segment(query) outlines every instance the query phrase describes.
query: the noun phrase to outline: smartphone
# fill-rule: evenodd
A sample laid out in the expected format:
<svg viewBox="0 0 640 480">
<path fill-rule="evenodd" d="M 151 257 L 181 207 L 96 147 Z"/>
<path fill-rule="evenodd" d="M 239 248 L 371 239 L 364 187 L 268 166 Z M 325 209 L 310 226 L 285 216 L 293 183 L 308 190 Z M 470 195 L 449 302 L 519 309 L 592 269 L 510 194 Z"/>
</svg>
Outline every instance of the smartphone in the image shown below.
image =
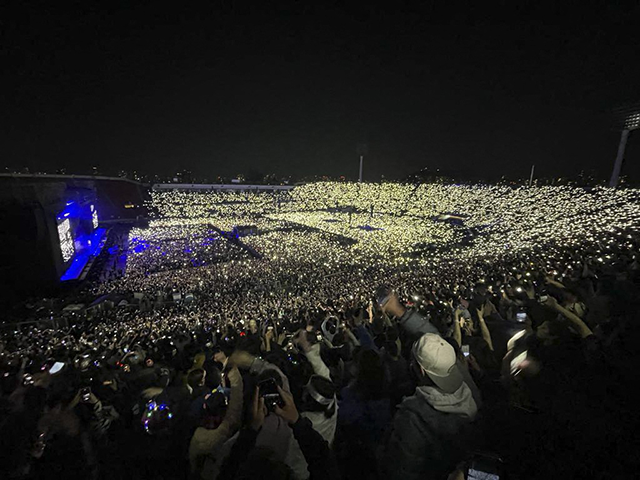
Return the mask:
<svg viewBox="0 0 640 480">
<path fill-rule="evenodd" d="M 376 301 L 379 306 L 382 307 L 388 302 L 392 294 L 391 288 L 387 285 L 380 285 L 376 291 Z"/>
<path fill-rule="evenodd" d="M 504 478 L 502 475 L 503 467 L 503 462 L 499 457 L 482 454 L 477 454 L 472 460 L 467 470 L 467 480 L 500 480 Z"/>
<path fill-rule="evenodd" d="M 464 356 L 467 357 L 468 357 L 470 353 L 470 349 L 469 345 L 462 345 L 461 348 L 461 350 Z"/>
<path fill-rule="evenodd" d="M 88 402 L 90 398 L 91 394 L 91 388 L 89 387 L 84 387 L 86 388 L 82 388 L 80 391 L 81 398 L 83 402 Z"/>
<path fill-rule="evenodd" d="M 516 314 L 516 318 L 517 322 L 522 323 L 524 323 L 526 320 L 527 316 L 526 312 L 519 312 Z"/>
<path fill-rule="evenodd" d="M 548 299 L 548 295 L 541 295 L 539 298 L 540 303 L 545 303 Z"/>
<path fill-rule="evenodd" d="M 265 404 L 269 410 L 273 410 L 276 405 L 282 407 L 285 405 L 279 393 L 277 388 L 277 384 L 274 378 L 269 378 L 258 383 L 260 390 L 260 396 L 264 398 Z"/>
<path fill-rule="evenodd" d="M 65 364 L 62 362 L 55 362 L 48 372 L 51 374 L 55 374 L 59 372 L 64 366 Z"/>
</svg>

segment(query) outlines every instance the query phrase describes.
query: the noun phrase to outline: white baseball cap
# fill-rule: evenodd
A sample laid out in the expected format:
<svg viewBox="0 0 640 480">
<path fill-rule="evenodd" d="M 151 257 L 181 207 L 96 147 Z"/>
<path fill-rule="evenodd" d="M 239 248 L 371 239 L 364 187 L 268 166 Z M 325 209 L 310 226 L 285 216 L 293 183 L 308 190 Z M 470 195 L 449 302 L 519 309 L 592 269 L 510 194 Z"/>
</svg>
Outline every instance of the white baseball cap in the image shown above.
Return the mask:
<svg viewBox="0 0 640 480">
<path fill-rule="evenodd" d="M 442 390 L 447 393 L 453 393 L 459 389 L 464 381 L 462 375 L 456 364 L 456 354 L 453 347 L 439 335 L 431 333 L 426 333 L 413 345 L 413 354 L 417 362 L 424 370 L 432 381 Z"/>
</svg>

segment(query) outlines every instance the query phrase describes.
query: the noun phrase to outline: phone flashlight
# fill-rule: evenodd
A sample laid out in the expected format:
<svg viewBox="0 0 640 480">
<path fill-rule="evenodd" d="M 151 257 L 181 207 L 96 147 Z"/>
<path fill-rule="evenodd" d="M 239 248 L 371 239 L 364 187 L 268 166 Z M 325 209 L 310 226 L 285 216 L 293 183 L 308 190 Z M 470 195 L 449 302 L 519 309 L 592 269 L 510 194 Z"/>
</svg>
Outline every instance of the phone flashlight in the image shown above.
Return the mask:
<svg viewBox="0 0 640 480">
<path fill-rule="evenodd" d="M 64 364 L 63 362 L 55 362 L 49 371 L 50 374 L 55 374 L 57 373 L 63 368 Z"/>
</svg>

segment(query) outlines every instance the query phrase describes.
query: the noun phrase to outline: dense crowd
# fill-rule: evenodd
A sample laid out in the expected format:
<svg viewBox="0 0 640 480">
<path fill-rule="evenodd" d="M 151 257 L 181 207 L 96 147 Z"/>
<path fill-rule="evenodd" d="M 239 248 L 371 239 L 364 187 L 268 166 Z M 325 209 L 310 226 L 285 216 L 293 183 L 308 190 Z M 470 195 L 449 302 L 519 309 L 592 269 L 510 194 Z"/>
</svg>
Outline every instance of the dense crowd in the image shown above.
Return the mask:
<svg viewBox="0 0 640 480">
<path fill-rule="evenodd" d="M 30 326 L 3 331 L 0 348 L 3 478 L 221 478 L 481 478 L 480 472 L 519 478 L 623 478 L 634 463 L 632 420 L 638 416 L 627 396 L 636 359 L 640 224 L 639 194 L 636 190 L 514 189 L 481 186 L 312 184 L 279 194 L 159 193 L 151 201 L 157 216 L 148 229 L 132 229 L 122 250 L 128 257 L 123 277 L 88 284 L 82 295 L 126 297 L 124 304 L 76 319 L 67 331 Z M 236 238 L 223 235 L 237 225 L 257 225 L 259 235 Z M 455 226 L 437 219 L 445 215 L 457 215 L 465 221 Z"/>
</svg>

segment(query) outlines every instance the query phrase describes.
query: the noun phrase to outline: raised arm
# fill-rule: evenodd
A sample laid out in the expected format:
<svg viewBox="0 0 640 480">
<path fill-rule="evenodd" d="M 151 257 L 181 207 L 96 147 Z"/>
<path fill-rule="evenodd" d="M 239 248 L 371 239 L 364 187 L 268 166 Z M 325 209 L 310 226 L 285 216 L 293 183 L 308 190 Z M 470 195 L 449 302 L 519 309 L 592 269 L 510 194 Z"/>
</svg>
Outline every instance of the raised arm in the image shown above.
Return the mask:
<svg viewBox="0 0 640 480">
<path fill-rule="evenodd" d="M 305 331 L 298 332 L 296 339 L 296 343 L 304 353 L 307 359 L 312 366 L 315 374 L 319 375 L 330 380 L 331 380 L 330 371 L 329 369 L 323 361 L 320 354 L 321 345 L 317 344 L 311 345 L 308 340 Z"/>
<path fill-rule="evenodd" d="M 460 324 L 460 315 L 461 311 L 460 310 L 456 308 L 454 312 L 453 331 L 453 339 L 455 340 L 459 347 L 461 347 L 462 343 L 462 338 Z"/>
<path fill-rule="evenodd" d="M 272 330 L 267 330 L 265 334 L 262 338 L 262 341 L 261 350 L 265 352 L 269 352 L 271 351 L 272 343 L 273 342 L 275 337 L 274 330 L 270 329 Z"/>
<path fill-rule="evenodd" d="M 384 312 L 394 316 L 399 319 L 400 326 L 410 335 L 416 337 L 423 335 L 425 333 L 429 333 L 440 334 L 436 327 L 431 324 L 427 319 L 413 310 L 408 310 L 400 304 L 397 296 L 394 292 L 386 303 L 382 308 Z"/>
<path fill-rule="evenodd" d="M 481 331 L 482 336 L 488 345 L 491 351 L 494 351 L 492 340 L 490 333 L 485 321 L 482 309 L 478 309 L 477 311 L 479 323 Z"/>
<path fill-rule="evenodd" d="M 566 288 L 561 282 L 557 281 L 551 276 L 547 276 L 545 279 L 547 283 L 548 284 L 556 287 L 560 289 L 564 289 Z"/>
<path fill-rule="evenodd" d="M 213 433 L 218 432 L 221 437 L 225 437 L 223 441 L 232 436 L 240 425 L 243 403 L 243 381 L 238 368 L 234 367 L 228 372 L 227 377 L 231 386 L 230 398 L 228 408 L 223 421 L 217 429 L 208 431 Z"/>
<path fill-rule="evenodd" d="M 259 388 L 256 388 L 251 404 L 249 424 L 246 428 L 242 429 L 229 455 L 224 462 L 218 477 L 222 480 L 231 480 L 237 477 L 237 473 L 243 462 L 254 447 L 257 439 L 258 434 L 262 427 L 265 417 L 265 411 L 264 400 L 259 393 Z"/>
<path fill-rule="evenodd" d="M 548 306 L 564 316 L 568 320 L 569 320 L 576 329 L 581 337 L 585 338 L 593 334 L 590 328 L 586 325 L 582 319 L 572 312 L 566 309 L 559 304 L 555 298 L 549 295 L 547 299 L 544 304 Z"/>
<path fill-rule="evenodd" d="M 266 370 L 272 370 L 278 373 L 282 380 L 285 390 L 290 391 L 289 382 L 287 377 L 278 367 L 268 362 L 256 357 L 245 351 L 240 350 L 236 350 L 229 359 L 232 365 L 236 366 L 240 369 L 248 369 L 253 375 L 258 375 Z"/>
<path fill-rule="evenodd" d="M 215 429 L 210 429 L 198 428 L 192 437 L 189 448 L 189 458 L 192 470 L 196 472 L 200 457 L 212 454 L 216 447 L 220 446 L 231 437 L 240 426 L 243 402 L 243 383 L 242 378 L 237 368 L 233 367 L 228 373 L 228 378 L 231 385 L 231 389 L 229 405 L 223 420 L 219 427 Z"/>
<path fill-rule="evenodd" d="M 360 346 L 360 342 L 359 341 L 350 329 L 346 328 L 345 331 L 351 342 L 355 347 Z"/>
</svg>

